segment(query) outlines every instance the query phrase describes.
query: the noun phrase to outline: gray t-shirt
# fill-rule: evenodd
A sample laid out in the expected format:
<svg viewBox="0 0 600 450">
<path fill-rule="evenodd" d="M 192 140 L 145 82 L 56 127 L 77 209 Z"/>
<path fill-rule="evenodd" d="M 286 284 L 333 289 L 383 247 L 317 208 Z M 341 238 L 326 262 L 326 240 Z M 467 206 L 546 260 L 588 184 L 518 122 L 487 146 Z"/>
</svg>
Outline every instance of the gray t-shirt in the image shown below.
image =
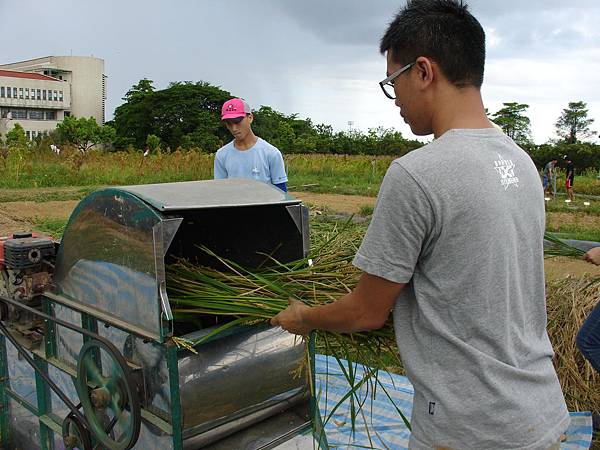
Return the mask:
<svg viewBox="0 0 600 450">
<path fill-rule="evenodd" d="M 529 156 L 500 131 L 491 129 L 450 130 L 431 143 L 394 161 L 385 175 L 372 221 L 353 264 L 366 272 L 399 283 L 408 283 L 397 300 L 394 310 L 394 322 L 398 346 L 408 375 L 415 388 L 410 448 L 423 449 L 439 446 L 455 449 L 544 449 L 556 442 L 568 426 L 569 416 L 552 362 L 553 351 L 546 331 L 543 250 L 545 220 L 543 192 L 537 171 Z"/>
<path fill-rule="evenodd" d="M 552 161 L 549 161 L 545 166 L 543 171 L 543 175 L 548 176 L 552 176 L 554 173 L 554 165 Z"/>
</svg>

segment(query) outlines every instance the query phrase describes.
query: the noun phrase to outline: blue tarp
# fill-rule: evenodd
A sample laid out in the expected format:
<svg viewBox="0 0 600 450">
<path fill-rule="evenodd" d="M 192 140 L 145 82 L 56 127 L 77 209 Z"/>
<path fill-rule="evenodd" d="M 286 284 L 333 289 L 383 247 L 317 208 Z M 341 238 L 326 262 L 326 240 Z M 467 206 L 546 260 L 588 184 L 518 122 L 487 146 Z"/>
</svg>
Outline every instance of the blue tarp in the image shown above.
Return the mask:
<svg viewBox="0 0 600 450">
<path fill-rule="evenodd" d="M 396 409 L 397 406 L 410 421 L 414 391 L 411 384 L 406 377 L 379 370 L 377 377 L 376 395 L 374 399 L 372 395 L 374 383 L 365 382 L 357 392 L 358 399 L 364 399 L 365 403 L 355 422 L 355 431 L 352 433 L 351 412 L 352 405 L 350 399 L 346 399 L 340 407 L 331 415 L 331 419 L 325 424 L 325 432 L 329 446 L 335 448 L 407 449 L 410 433 Z M 316 389 L 321 415 L 324 418 L 329 416 L 336 405 L 349 392 L 349 385 L 337 361 L 333 358 L 322 355 L 316 355 Z M 591 446 L 592 432 L 591 412 L 572 412 L 571 417 L 571 424 L 567 432 L 567 440 L 561 444 L 561 449 L 572 450 L 587 449 Z M 357 383 L 363 378 L 365 371 L 362 365 L 354 364 L 351 369 L 357 371 L 354 378 Z"/>
</svg>

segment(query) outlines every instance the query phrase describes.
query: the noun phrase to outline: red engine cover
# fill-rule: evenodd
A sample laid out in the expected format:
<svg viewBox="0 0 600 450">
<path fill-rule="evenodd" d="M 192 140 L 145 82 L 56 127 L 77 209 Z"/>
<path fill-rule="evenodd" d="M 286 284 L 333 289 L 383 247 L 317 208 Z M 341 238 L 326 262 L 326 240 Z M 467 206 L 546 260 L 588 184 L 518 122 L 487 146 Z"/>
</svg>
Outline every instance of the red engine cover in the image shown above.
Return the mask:
<svg viewBox="0 0 600 450">
<path fill-rule="evenodd" d="M 5 241 L 10 239 L 14 239 L 14 234 L 4 237 L 0 237 L 0 270 L 4 270 L 4 243 Z M 45 237 L 45 236 L 35 232 L 31 232 L 31 237 L 37 238 L 38 237 Z M 17 237 L 23 237 L 23 233 L 19 233 Z"/>
</svg>

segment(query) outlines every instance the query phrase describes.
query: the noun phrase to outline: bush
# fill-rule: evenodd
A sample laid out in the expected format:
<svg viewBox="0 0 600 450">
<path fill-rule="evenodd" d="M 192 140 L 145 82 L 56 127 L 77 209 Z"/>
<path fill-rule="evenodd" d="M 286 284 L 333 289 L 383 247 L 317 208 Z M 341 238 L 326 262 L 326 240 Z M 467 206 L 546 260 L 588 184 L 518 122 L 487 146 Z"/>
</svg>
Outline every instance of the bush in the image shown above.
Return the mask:
<svg viewBox="0 0 600 450">
<path fill-rule="evenodd" d="M 6 144 L 9 148 L 12 147 L 27 147 L 27 139 L 25 131 L 18 121 L 11 130 L 6 133 Z"/>
<path fill-rule="evenodd" d="M 149 134 L 146 139 L 146 145 L 151 152 L 155 152 L 159 147 L 160 145 L 160 138 L 157 136 L 153 134 Z"/>
</svg>

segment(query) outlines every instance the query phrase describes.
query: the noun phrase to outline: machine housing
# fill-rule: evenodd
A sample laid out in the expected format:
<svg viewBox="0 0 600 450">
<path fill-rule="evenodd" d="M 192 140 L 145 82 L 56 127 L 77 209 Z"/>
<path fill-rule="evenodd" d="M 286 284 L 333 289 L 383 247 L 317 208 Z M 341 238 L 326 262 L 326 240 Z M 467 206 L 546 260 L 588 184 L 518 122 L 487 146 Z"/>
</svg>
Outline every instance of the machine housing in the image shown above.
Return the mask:
<svg viewBox="0 0 600 450">
<path fill-rule="evenodd" d="M 309 248 L 308 211 L 300 202 L 272 186 L 250 180 L 215 180 L 108 188 L 94 192 L 82 200 L 71 215 L 54 260 L 54 242 L 34 236 L 7 240 L 3 242 L 4 270 L 29 274 L 32 280 L 30 292 L 23 295 L 11 288 L 11 275 L 5 276 L 2 320 L 12 339 L 0 335 L 0 400 L 3 408 L 0 423 L 3 448 L 63 448 L 69 443 L 83 446 L 88 431 L 90 440 L 114 449 L 271 448 L 291 439 L 314 448 L 309 424 L 318 422 L 307 371 L 297 370 L 315 355 L 311 346 L 280 329 L 267 326 L 234 327 L 196 347 L 197 354 L 177 347 L 174 336 L 194 340 L 230 320 L 225 317 L 206 317 L 192 323 L 175 321 L 169 303 L 166 266 L 181 257 L 198 264 L 213 266 L 220 263 L 201 250 L 202 246 L 247 267 L 259 267 L 274 259 L 283 263 L 307 257 Z M 19 313 L 18 302 L 46 315 L 37 317 L 29 310 Z M 37 366 L 37 372 L 19 354 L 18 345 Z M 66 400 L 49 387 L 48 378 L 67 396 Z M 24 333 L 23 317 L 38 336 L 32 340 L 30 330 Z M 68 403 L 82 403 L 82 418 Z M 102 422 L 99 412 L 106 412 L 108 424 Z M 103 435 L 103 428 L 113 427 Z"/>
</svg>

